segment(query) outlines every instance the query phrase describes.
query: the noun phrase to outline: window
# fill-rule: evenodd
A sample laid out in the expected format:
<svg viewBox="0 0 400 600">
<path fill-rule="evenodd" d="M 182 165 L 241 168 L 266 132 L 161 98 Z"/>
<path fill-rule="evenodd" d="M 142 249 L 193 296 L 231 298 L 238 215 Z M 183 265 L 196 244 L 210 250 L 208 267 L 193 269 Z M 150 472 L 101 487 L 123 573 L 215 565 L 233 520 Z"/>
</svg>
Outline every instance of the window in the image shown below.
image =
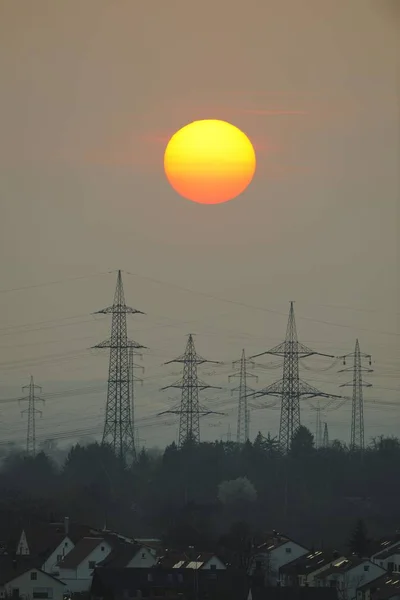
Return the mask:
<svg viewBox="0 0 400 600">
<path fill-rule="evenodd" d="M 141 558 L 144 559 L 145 559 L 146 555 L 144 552 L 141 554 Z"/>
<path fill-rule="evenodd" d="M 173 583 L 173 576 L 172 574 L 168 574 L 167 577 L 168 583 Z"/>
<path fill-rule="evenodd" d="M 392 562 L 388 562 L 388 571 L 391 572 L 394 570 L 394 563 Z"/>
<path fill-rule="evenodd" d="M 96 565 L 96 561 L 89 561 L 89 569 L 95 569 Z"/>
<path fill-rule="evenodd" d="M 31 580 L 37 580 L 37 572 L 31 572 L 30 577 Z"/>
<path fill-rule="evenodd" d="M 292 552 L 292 548 L 291 547 L 287 547 L 286 549 L 286 553 L 291 553 Z"/>
<path fill-rule="evenodd" d="M 18 599 L 19 597 L 19 588 L 13 588 L 12 591 L 12 597 Z"/>
<path fill-rule="evenodd" d="M 210 566 L 210 570 L 211 570 L 215 571 L 217 568 L 215 564 L 211 564 Z"/>
<path fill-rule="evenodd" d="M 337 586 L 337 580 L 332 580 L 328 583 L 330 583 L 330 587 L 332 588 L 336 588 Z"/>
<path fill-rule="evenodd" d="M 369 565 L 364 565 L 364 570 L 365 572 L 369 571 Z"/>
<path fill-rule="evenodd" d="M 178 583 L 183 583 L 183 576 L 180 572 L 178 575 Z"/>
<path fill-rule="evenodd" d="M 148 573 L 148 574 L 147 578 L 148 582 L 152 582 L 153 581 L 153 577 L 152 573 Z"/>
<path fill-rule="evenodd" d="M 105 547 L 103 546 L 101 546 L 101 551 L 105 552 L 103 551 L 105 551 Z"/>
</svg>

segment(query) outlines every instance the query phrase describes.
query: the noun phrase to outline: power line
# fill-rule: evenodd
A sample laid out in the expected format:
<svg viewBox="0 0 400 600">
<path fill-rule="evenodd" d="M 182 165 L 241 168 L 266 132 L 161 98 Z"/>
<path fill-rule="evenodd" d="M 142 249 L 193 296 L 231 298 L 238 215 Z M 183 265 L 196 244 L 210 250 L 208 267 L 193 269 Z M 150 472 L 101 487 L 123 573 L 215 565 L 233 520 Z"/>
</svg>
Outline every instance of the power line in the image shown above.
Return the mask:
<svg viewBox="0 0 400 600">
<path fill-rule="evenodd" d="M 80 276 L 47 282 L 42 283 L 38 284 L 33 284 L 28 286 L 24 286 L 5 289 L 0 289 L 0 294 L 11 293 L 11 292 L 27 290 L 31 289 L 44 287 L 80 280 L 92 278 L 112 273 L 114 271 L 109 271 L 107 272 L 101 272 L 87 275 L 83 276 Z"/>
<path fill-rule="evenodd" d="M 189 293 L 209 298 L 215 300 L 259 311 L 286 316 L 285 313 L 278 310 L 252 305 L 247 303 L 225 298 L 204 292 L 199 291 L 168 282 L 126 271 L 125 272 L 129 275 L 161 285 L 165 285 Z M 298 316 L 298 319 L 300 319 L 341 328 L 354 329 L 354 327 L 350 325 L 344 324 L 318 319 L 312 317 Z M 358 327 L 357 329 L 374 333 L 399 337 L 400 333 L 374 330 Z"/>
</svg>

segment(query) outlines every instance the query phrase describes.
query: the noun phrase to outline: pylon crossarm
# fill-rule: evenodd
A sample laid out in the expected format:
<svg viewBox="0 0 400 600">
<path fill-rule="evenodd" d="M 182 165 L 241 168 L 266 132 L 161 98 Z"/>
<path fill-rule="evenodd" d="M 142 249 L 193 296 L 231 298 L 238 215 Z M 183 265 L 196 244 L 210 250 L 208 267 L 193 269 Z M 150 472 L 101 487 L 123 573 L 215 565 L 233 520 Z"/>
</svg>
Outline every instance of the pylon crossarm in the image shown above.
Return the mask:
<svg viewBox="0 0 400 600">
<path fill-rule="evenodd" d="M 92 347 L 92 349 L 103 349 L 107 348 L 114 349 L 127 349 L 131 348 L 140 349 L 145 349 L 146 347 L 142 345 L 137 342 L 131 340 L 127 340 L 125 344 L 120 342 L 119 340 L 113 341 L 111 339 L 107 339 Z"/>
<path fill-rule="evenodd" d="M 121 305 L 113 305 L 97 311 L 96 311 L 90 314 L 96 315 L 94 314 L 140 314 L 144 315 L 147 314 L 142 311 L 127 306 Z"/>
</svg>

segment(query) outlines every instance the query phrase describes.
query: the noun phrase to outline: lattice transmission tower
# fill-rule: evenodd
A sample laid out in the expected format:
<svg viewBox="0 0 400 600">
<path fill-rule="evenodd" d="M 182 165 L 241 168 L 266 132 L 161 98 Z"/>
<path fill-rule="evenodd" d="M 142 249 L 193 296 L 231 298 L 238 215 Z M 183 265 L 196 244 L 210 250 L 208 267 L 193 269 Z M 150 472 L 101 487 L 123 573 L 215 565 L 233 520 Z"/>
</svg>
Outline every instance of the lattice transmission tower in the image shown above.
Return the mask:
<svg viewBox="0 0 400 600">
<path fill-rule="evenodd" d="M 329 446 L 329 439 L 328 426 L 327 422 L 324 423 L 323 442 L 323 446 L 324 448 L 328 448 Z"/>
<path fill-rule="evenodd" d="M 246 359 L 245 352 L 243 348 L 241 359 L 233 362 L 233 369 L 240 365 L 240 370 L 237 372 L 229 376 L 229 381 L 233 378 L 239 377 L 239 385 L 232 390 L 232 393 L 238 392 L 238 410 L 237 433 L 237 443 L 243 444 L 249 440 L 249 424 L 250 412 L 248 406 L 248 395 L 255 391 L 247 385 L 247 378 L 254 378 L 257 383 L 258 377 L 249 371 L 247 370 L 247 366 L 255 367 L 255 363 L 249 359 Z"/>
<path fill-rule="evenodd" d="M 364 422 L 363 399 L 363 387 L 372 387 L 372 384 L 363 381 L 362 372 L 373 372 L 373 369 L 363 367 L 362 363 L 363 359 L 368 359 L 370 367 L 372 363 L 372 356 L 361 352 L 358 339 L 357 338 L 354 352 L 340 357 L 339 358 L 343 359 L 343 364 L 346 365 L 346 359 L 353 359 L 353 366 L 338 372 L 353 372 L 353 381 L 341 385 L 340 387 L 346 387 L 350 386 L 353 388 L 352 401 L 351 435 L 350 438 L 350 448 L 352 451 L 357 450 L 364 451 Z"/>
<path fill-rule="evenodd" d="M 292 438 L 300 425 L 300 399 L 317 397 L 330 398 L 342 398 L 342 396 L 324 393 L 299 378 L 299 360 L 315 355 L 334 358 L 334 356 L 317 352 L 298 342 L 293 303 L 291 301 L 285 341 L 268 351 L 252 356 L 252 359 L 266 354 L 283 357 L 283 375 L 282 379 L 250 395 L 256 397 L 268 395 L 281 398 L 281 413 L 280 418 L 279 441 L 283 451 L 287 452 L 290 450 Z"/>
<path fill-rule="evenodd" d="M 36 416 L 38 413 L 42 417 L 42 412 L 36 408 L 35 404 L 39 401 L 44 403 L 44 400 L 36 395 L 36 390 L 42 391 L 41 387 L 34 384 L 33 376 L 31 376 L 29 385 L 22 388 L 23 391 L 28 389 L 28 395 L 20 399 L 20 403 L 27 400 L 28 404 L 27 408 L 21 411 L 21 418 L 24 414 L 28 415 L 27 431 L 26 450 L 27 454 L 34 457 L 36 454 Z"/>
<path fill-rule="evenodd" d="M 200 442 L 200 416 L 212 414 L 223 414 L 202 407 L 199 402 L 199 392 L 208 389 L 221 389 L 220 387 L 210 385 L 202 381 L 198 377 L 198 366 L 205 363 L 221 364 L 216 361 L 211 361 L 204 358 L 197 354 L 194 343 L 192 334 L 190 334 L 188 340 L 185 351 L 182 355 L 163 364 L 179 363 L 183 364 L 183 375 L 181 379 L 176 382 L 160 389 L 178 388 L 182 390 L 181 401 L 179 406 L 170 410 L 164 411 L 159 414 L 176 414 L 180 416 L 178 446 L 179 448 L 188 443 L 192 443 L 196 444 Z"/>
<path fill-rule="evenodd" d="M 134 314 L 146 314 L 141 311 L 128 307 L 125 302 L 121 271 L 119 269 L 113 304 L 93 314 L 104 314 L 112 316 L 111 333 L 110 338 L 93 347 L 100 349 L 110 349 L 108 385 L 105 420 L 102 443 L 110 445 L 116 455 L 126 464 L 136 459 L 134 432 L 132 420 L 132 376 L 130 368 L 129 350 L 138 350 L 146 347 L 129 339 L 127 333 L 127 323 L 126 316 Z"/>
</svg>

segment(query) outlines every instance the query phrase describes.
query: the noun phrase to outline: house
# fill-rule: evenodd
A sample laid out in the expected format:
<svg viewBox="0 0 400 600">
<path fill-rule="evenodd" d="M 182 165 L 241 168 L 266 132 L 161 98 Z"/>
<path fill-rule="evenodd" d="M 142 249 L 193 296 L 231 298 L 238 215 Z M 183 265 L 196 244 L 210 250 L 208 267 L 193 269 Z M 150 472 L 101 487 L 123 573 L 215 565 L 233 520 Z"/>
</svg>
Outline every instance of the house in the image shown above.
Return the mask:
<svg viewBox="0 0 400 600">
<path fill-rule="evenodd" d="M 371 559 L 373 562 L 386 570 L 390 572 L 400 572 L 400 541 L 390 545 L 386 549 L 374 554 L 374 555 Z"/>
<path fill-rule="evenodd" d="M 286 536 L 274 531 L 264 542 L 255 549 L 251 573 L 253 573 L 257 570 L 263 570 L 270 585 L 276 585 L 279 580 L 279 573 L 281 568 L 285 565 L 300 557 L 311 553 L 308 549 L 292 540 Z"/>
<path fill-rule="evenodd" d="M 59 572 L 57 564 L 67 554 L 71 551 L 79 540 L 86 535 L 95 534 L 100 535 L 100 532 L 91 529 L 90 527 L 70 522 L 66 516 L 63 523 L 45 523 L 29 524 L 24 526 L 18 538 L 16 549 L 17 555 L 22 555 L 40 558 L 40 566 L 43 571 L 58 576 Z"/>
<path fill-rule="evenodd" d="M 75 546 L 57 565 L 59 569 L 59 577 L 66 585 L 66 591 L 73 593 L 78 592 L 85 592 L 89 590 L 91 585 L 93 572 L 96 566 L 106 558 L 111 552 L 113 548 L 109 542 L 102 538 L 94 536 L 95 537 L 83 537 Z"/>
<path fill-rule="evenodd" d="M 114 568 L 147 568 L 151 567 L 157 563 L 157 558 L 156 553 L 153 549 L 137 543 L 120 543 L 113 548 L 113 549 L 107 557 L 99 563 L 99 566 Z"/>
<path fill-rule="evenodd" d="M 328 569 L 324 570 L 315 578 L 319 587 L 332 587 L 337 588 L 340 600 L 355 600 L 357 595 L 358 588 L 363 585 L 385 573 L 384 569 L 375 564 L 370 560 L 352 556 L 349 558 L 340 558 L 335 562 Z"/>
<path fill-rule="evenodd" d="M 63 595 L 65 590 L 65 586 L 63 582 L 38 568 L 34 564 L 34 560 L 27 556 L 20 556 L 2 555 L 0 558 L 0 598 L 13 597 L 31 599 L 40 599 L 63 600 Z"/>
<path fill-rule="evenodd" d="M 318 550 L 302 556 L 287 564 L 281 567 L 279 571 L 281 584 L 283 586 L 310 586 L 312 587 L 316 585 L 316 577 L 326 569 L 332 566 L 333 563 L 340 560 L 337 552 L 325 552 Z"/>
<path fill-rule="evenodd" d="M 374 560 L 375 556 L 383 551 L 388 550 L 397 545 L 400 541 L 400 532 L 396 531 L 393 535 L 382 538 L 378 541 L 372 541 L 370 551 L 368 555 L 371 560 Z"/>
<path fill-rule="evenodd" d="M 357 591 L 357 600 L 379 600 L 379 598 L 395 599 L 400 598 L 400 576 L 392 575 L 385 573 L 385 574 L 359 587 Z"/>
<path fill-rule="evenodd" d="M 126 600 L 130 598 L 145 598 L 149 600 L 154 600 L 163 597 L 173 600 L 245 600 L 249 597 L 250 582 L 246 573 L 227 570 L 214 571 L 206 570 L 152 567 L 148 569 L 138 568 L 127 569 L 123 568 L 116 569 L 101 567 L 95 569 L 91 590 L 91 600 Z"/>
<path fill-rule="evenodd" d="M 205 552 L 176 553 L 167 551 L 166 554 L 160 557 L 157 562 L 157 566 L 163 568 L 207 570 L 226 570 L 226 565 L 221 559 L 214 554 Z"/>
</svg>

